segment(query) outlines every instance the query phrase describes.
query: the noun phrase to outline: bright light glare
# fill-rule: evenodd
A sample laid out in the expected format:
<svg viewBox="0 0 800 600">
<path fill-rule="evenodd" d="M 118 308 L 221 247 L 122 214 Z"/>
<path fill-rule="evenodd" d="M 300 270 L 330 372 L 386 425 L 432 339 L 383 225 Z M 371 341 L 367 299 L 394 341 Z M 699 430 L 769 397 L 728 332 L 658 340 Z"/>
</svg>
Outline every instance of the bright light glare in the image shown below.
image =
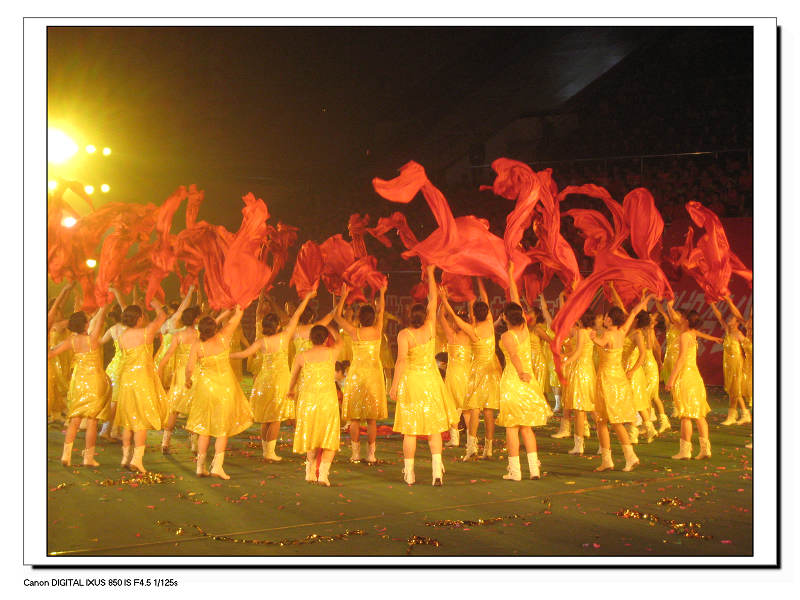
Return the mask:
<svg viewBox="0 0 800 600">
<path fill-rule="evenodd" d="M 93 186 L 91 185 L 86 185 L 84 189 L 85 192 L 90 195 L 94 193 L 95 190 Z"/>
<path fill-rule="evenodd" d="M 58 185 L 57 181 L 53 180 L 51 180 L 48 182 L 48 186 L 49 190 L 53 191 L 53 190 L 57 189 Z"/>
<path fill-rule="evenodd" d="M 97 151 L 95 146 L 90 144 L 91 145 L 87 145 L 85 149 L 87 153 L 92 154 Z"/>
<path fill-rule="evenodd" d="M 105 193 L 109 192 L 110 188 L 111 187 L 107 184 L 102 184 L 101 186 L 101 190 L 104 194 Z"/>
<path fill-rule="evenodd" d="M 111 154 L 111 150 L 109 147 L 105 147 L 102 152 L 104 156 L 107 156 Z"/>
<path fill-rule="evenodd" d="M 78 150 L 77 144 L 65 133 L 58 129 L 52 128 L 48 128 L 48 162 L 59 164 L 63 163 L 70 159 Z"/>
<path fill-rule="evenodd" d="M 74 217 L 68 216 L 69 217 L 65 217 L 62 221 L 62 225 L 65 227 L 70 228 L 74 226 L 77 222 L 77 221 Z"/>
<path fill-rule="evenodd" d="M 92 259 L 87 259 L 86 264 L 89 268 L 93 268 L 97 265 L 96 260 Z"/>
</svg>

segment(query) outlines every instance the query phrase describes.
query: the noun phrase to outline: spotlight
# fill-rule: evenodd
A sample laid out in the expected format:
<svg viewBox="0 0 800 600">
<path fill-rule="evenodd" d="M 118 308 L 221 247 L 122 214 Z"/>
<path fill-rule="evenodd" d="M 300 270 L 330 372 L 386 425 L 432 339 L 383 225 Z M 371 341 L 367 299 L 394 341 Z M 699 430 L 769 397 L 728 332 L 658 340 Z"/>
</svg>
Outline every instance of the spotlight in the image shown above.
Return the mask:
<svg viewBox="0 0 800 600">
<path fill-rule="evenodd" d="M 102 152 L 104 156 L 109 156 L 111 153 L 111 149 L 108 147 L 104 147 Z"/>
<path fill-rule="evenodd" d="M 54 190 L 58 187 L 58 185 L 57 181 L 53 180 L 51 180 L 48 182 L 48 186 L 49 190 L 53 191 Z"/>
<path fill-rule="evenodd" d="M 104 193 L 106 193 L 110 191 L 110 186 L 107 184 L 102 184 L 100 190 Z"/>
<path fill-rule="evenodd" d="M 48 128 L 48 162 L 58 164 L 63 163 L 70 159 L 78 150 L 77 144 L 65 133 L 58 129 L 52 128 Z"/>
<path fill-rule="evenodd" d="M 77 221 L 74 217 L 68 216 L 63 219 L 61 223 L 65 227 L 70 228 L 74 226 L 77 222 Z"/>
<path fill-rule="evenodd" d="M 92 259 L 87 259 L 86 264 L 89 268 L 93 268 L 97 265 L 96 260 Z"/>
<path fill-rule="evenodd" d="M 91 145 L 87 145 L 85 149 L 88 154 L 92 154 L 96 152 L 96 148 L 95 146 L 90 144 Z"/>
<path fill-rule="evenodd" d="M 91 185 L 86 185 L 84 189 L 85 192 L 90 195 L 94 193 L 95 190 L 93 186 Z"/>
</svg>

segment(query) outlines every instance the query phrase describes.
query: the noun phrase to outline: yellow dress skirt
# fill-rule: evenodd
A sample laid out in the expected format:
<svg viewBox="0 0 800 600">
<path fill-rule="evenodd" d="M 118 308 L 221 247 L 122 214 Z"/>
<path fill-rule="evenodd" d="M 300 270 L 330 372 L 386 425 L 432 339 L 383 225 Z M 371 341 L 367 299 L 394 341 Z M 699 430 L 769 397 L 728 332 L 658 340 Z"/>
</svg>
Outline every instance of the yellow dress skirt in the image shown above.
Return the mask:
<svg viewBox="0 0 800 600">
<path fill-rule="evenodd" d="M 256 376 L 250 396 L 250 403 L 253 413 L 253 420 L 257 423 L 271 423 L 295 418 L 295 402 L 288 397 L 290 378 L 289 363 L 287 347 L 284 336 L 281 335 L 279 349 L 274 352 L 262 351 L 261 369 Z"/>
<path fill-rule="evenodd" d="M 471 345 L 452 344 L 448 344 L 448 360 L 445 380 L 445 384 L 458 410 L 462 410 L 464 406 L 469 383 L 472 355 Z"/>
<path fill-rule="evenodd" d="M 261 349 L 246 359 L 246 367 L 248 372 L 255 377 L 261 372 L 262 362 L 264 355 L 264 350 Z M 255 340 L 260 339 L 263 334 L 262 323 L 257 321 L 255 326 L 256 330 Z"/>
<path fill-rule="evenodd" d="M 745 338 L 742 343 L 742 347 L 744 356 L 743 377 L 742 388 L 743 396 L 748 402 L 749 406 L 753 406 L 753 347 L 752 342 L 749 338 Z"/>
<path fill-rule="evenodd" d="M 241 343 L 244 338 L 240 326 L 238 326 L 232 336 L 229 346 L 230 352 L 238 352 L 241 348 Z M 238 360 L 231 360 L 230 365 L 237 382 L 241 382 L 243 376 L 242 361 L 237 359 Z"/>
<path fill-rule="evenodd" d="M 536 427 L 545 425 L 552 412 L 542 392 L 539 384 L 533 376 L 531 370 L 530 344 L 527 329 L 520 334 L 514 333 L 517 343 L 517 353 L 523 369 L 527 368 L 532 377 L 530 382 L 525 382 L 521 380 L 508 352 L 501 339 L 500 346 L 505 358 L 505 366 L 500 381 L 499 413 L 496 421 L 498 425 L 505 427 Z"/>
<path fill-rule="evenodd" d="M 744 358 L 741 343 L 731 336 L 726 334 L 724 338 L 723 347 L 723 363 L 724 389 L 731 399 L 737 400 L 743 396 Z"/>
<path fill-rule="evenodd" d="M 122 353 L 117 339 L 112 337 L 114 346 L 114 356 L 106 368 L 105 371 L 111 383 L 111 402 L 117 402 L 117 399 L 119 387 L 119 378 L 122 365 Z"/>
<path fill-rule="evenodd" d="M 198 369 L 193 375 L 191 401 L 185 429 L 196 434 L 218 438 L 223 437 L 232 437 L 245 430 L 253 423 L 253 414 L 249 403 L 231 366 L 230 354 L 227 349 L 217 354 L 198 358 Z"/>
<path fill-rule="evenodd" d="M 705 385 L 696 363 L 696 355 L 697 345 L 696 340 L 693 336 L 688 351 L 685 365 L 675 379 L 672 391 L 673 399 L 679 407 L 680 417 L 696 419 L 705 417 L 710 410 L 707 400 Z"/>
<path fill-rule="evenodd" d="M 343 388 L 343 399 L 341 409 L 342 419 L 346 421 L 355 420 L 378 419 L 385 419 L 388 415 L 386 393 L 386 387 L 380 353 L 382 339 L 368 341 L 360 340 L 357 333 L 356 339 L 352 340 L 352 359 Z"/>
<path fill-rule="evenodd" d="M 551 391 L 561 388 L 561 383 L 556 372 L 554 358 L 549 342 L 542 342 L 543 352 L 547 367 L 547 384 L 546 388 Z M 553 331 L 548 327 L 546 332 L 550 340 L 554 339 L 555 335 Z"/>
<path fill-rule="evenodd" d="M 398 384 L 393 430 L 404 435 L 431 435 L 443 432 L 459 422 L 459 413 L 455 403 L 441 376 L 435 361 L 435 338 L 431 337 L 426 343 L 413 346 L 409 349 L 404 373 Z M 415 343 L 413 333 L 409 331 L 410 336 Z"/>
<path fill-rule="evenodd" d="M 154 365 L 152 344 L 147 343 L 126 350 L 121 348 L 122 356 L 114 427 L 135 431 L 162 429 L 168 414 L 168 407 L 166 395 Z"/>
<path fill-rule="evenodd" d="M 675 326 L 668 324 L 666 332 L 665 352 L 662 364 L 661 375 L 661 380 L 665 383 L 670 379 L 672 369 L 679 353 L 680 341 L 679 343 L 680 333 Z"/>
<path fill-rule="evenodd" d="M 185 371 L 191 348 L 191 344 L 185 344 L 179 342 L 173 355 L 174 361 L 172 372 L 172 377 L 167 395 L 169 411 L 185 415 L 189 415 L 190 404 L 193 390 L 186 387 Z"/>
<path fill-rule="evenodd" d="M 599 417 L 611 424 L 631 423 L 636 419 L 636 413 L 633 402 L 631 386 L 622 365 L 622 348 L 608 349 L 598 347 L 599 353 L 598 357 L 597 384 L 595 399 L 595 409 Z"/>
<path fill-rule="evenodd" d="M 630 379 L 632 396 L 634 407 L 637 412 L 647 411 L 649 414 L 650 404 L 650 397 L 648 393 L 647 382 L 643 367 L 641 365 L 634 370 Z M 629 371 L 638 360 L 639 356 L 639 349 L 630 338 L 626 338 L 623 347 L 623 359 L 625 371 Z"/>
<path fill-rule="evenodd" d="M 591 412 L 595 409 L 595 400 L 597 388 L 596 373 L 594 361 L 594 351 L 595 345 L 588 339 L 583 347 L 577 360 L 573 362 L 567 378 L 567 384 L 563 399 L 564 405 L 576 410 Z"/>
<path fill-rule="evenodd" d="M 343 329 L 339 329 L 339 333 L 341 338 L 342 344 L 339 353 L 337 357 L 337 361 L 353 361 L 353 340 L 349 333 L 348 333 Z"/>
<path fill-rule="evenodd" d="M 492 335 L 472 343 L 472 358 L 468 388 L 463 410 L 482 409 L 499 409 L 499 393 L 500 371 L 495 352 L 495 338 L 493 333 Z"/>
<path fill-rule="evenodd" d="M 381 364 L 384 369 L 393 369 L 395 361 L 390 343 L 388 337 L 385 332 L 382 336 L 382 341 L 380 351 Z"/>
<path fill-rule="evenodd" d="M 547 376 L 547 366 L 542 341 L 533 331 L 529 331 L 531 354 L 531 361 L 534 377 L 539 383 L 543 393 L 547 392 L 549 385 L 549 379 Z"/>
<path fill-rule="evenodd" d="M 84 352 L 75 352 L 73 358 L 73 370 L 67 394 L 67 417 L 71 419 L 75 417 L 104 420 L 108 418 L 107 412 L 110 400 L 110 382 L 103 368 L 102 347 Z"/>
<path fill-rule="evenodd" d="M 71 354 L 71 350 L 58 356 L 48 359 L 47 364 L 47 397 L 48 417 L 53 418 L 61 416 L 67 408 L 67 402 L 66 398 L 69 382 L 69 378 L 65 376 L 66 372 L 62 358 L 65 354 Z M 65 338 L 61 333 L 53 330 L 49 334 L 49 348 L 53 348 L 61 343 Z"/>
<path fill-rule="evenodd" d="M 335 356 L 332 351 L 329 360 L 305 363 L 299 376 L 296 412 L 296 423 L 293 447 L 294 453 L 303 453 L 320 448 L 326 450 L 338 451 L 340 444 L 340 425 L 338 395 L 335 380 Z"/>
<path fill-rule="evenodd" d="M 167 389 L 170 387 L 174 370 L 175 355 L 174 353 L 165 364 L 163 369 L 158 369 L 158 374 L 164 388 Z M 161 361 L 171 344 L 173 333 L 167 333 L 162 335 L 162 341 L 156 354 L 154 361 L 155 365 L 158 367 Z"/>
</svg>

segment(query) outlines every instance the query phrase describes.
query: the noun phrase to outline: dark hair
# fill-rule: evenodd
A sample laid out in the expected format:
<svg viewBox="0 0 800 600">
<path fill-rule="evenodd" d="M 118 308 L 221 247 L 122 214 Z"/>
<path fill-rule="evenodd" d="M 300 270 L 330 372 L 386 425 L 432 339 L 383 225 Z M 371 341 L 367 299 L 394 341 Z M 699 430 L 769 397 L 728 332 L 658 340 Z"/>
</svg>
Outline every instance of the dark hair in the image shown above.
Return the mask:
<svg viewBox="0 0 800 600">
<path fill-rule="evenodd" d="M 532 307 L 530 313 L 534 316 L 536 324 L 537 323 L 543 321 L 543 317 L 541 309 L 538 307 Z"/>
<path fill-rule="evenodd" d="M 122 313 L 121 320 L 122 324 L 127 327 L 134 327 L 137 323 L 141 317 L 143 313 L 142 309 L 137 305 L 130 305 L 126 306 Z"/>
<path fill-rule="evenodd" d="M 524 324 L 526 321 L 522 307 L 516 303 L 512 302 L 505 305 L 503 313 L 509 324 L 516 327 Z"/>
<path fill-rule="evenodd" d="M 121 312 L 118 307 L 113 308 L 107 315 L 108 320 L 115 324 L 120 322 L 121 318 Z"/>
<path fill-rule="evenodd" d="M 347 367 L 345 365 L 343 361 L 336 361 L 335 366 L 335 371 L 339 372 L 344 373 Z"/>
<path fill-rule="evenodd" d="M 68 329 L 75 333 L 81 334 L 85 332 L 88 323 L 88 319 L 85 313 L 81 311 L 73 313 L 69 318 L 68 323 Z"/>
<path fill-rule="evenodd" d="M 268 313 L 263 317 L 261 322 L 262 328 L 262 333 L 265 335 L 273 335 L 277 332 L 279 324 L 279 319 L 276 313 Z"/>
<path fill-rule="evenodd" d="M 596 316 L 590 311 L 586 311 L 580 318 L 580 323 L 581 327 L 585 328 L 589 328 L 593 326 L 594 320 Z"/>
<path fill-rule="evenodd" d="M 317 346 L 324 345 L 329 335 L 329 331 L 325 326 L 319 325 L 314 325 L 310 331 L 310 339 L 313 345 Z"/>
<path fill-rule="evenodd" d="M 184 310 L 181 316 L 181 323 L 186 326 L 192 326 L 200 315 L 200 311 L 199 307 L 195 306 L 191 306 Z"/>
<path fill-rule="evenodd" d="M 198 323 L 198 329 L 200 341 L 206 341 L 215 335 L 217 331 L 217 324 L 214 318 L 207 316 L 203 316 Z"/>
<path fill-rule="evenodd" d="M 648 327 L 650 324 L 650 315 L 645 311 L 640 311 L 637 315 L 635 319 L 635 326 L 640 329 Z"/>
<path fill-rule="evenodd" d="M 427 309 L 422 303 L 416 303 L 411 306 L 409 317 L 411 327 L 417 328 L 421 327 L 425 322 L 427 315 Z"/>
<path fill-rule="evenodd" d="M 697 329 L 697 328 L 701 321 L 701 318 L 698 312 L 694 310 L 689 310 L 685 315 L 690 329 Z"/>
<path fill-rule="evenodd" d="M 375 322 L 376 314 L 375 309 L 369 305 L 365 305 L 360 308 L 358 315 L 358 318 L 361 326 L 366 327 L 372 326 Z"/>
<path fill-rule="evenodd" d="M 314 309 L 309 306 L 308 305 L 300 316 L 299 321 L 302 324 L 310 324 L 316 320 L 316 313 Z"/>
<path fill-rule="evenodd" d="M 180 302 L 176 300 L 173 300 L 168 303 L 169 308 L 174 312 L 180 307 Z"/>
<path fill-rule="evenodd" d="M 614 326 L 619 327 L 623 325 L 626 321 L 626 317 L 622 309 L 616 306 L 613 306 L 608 310 L 607 315 L 611 321 Z"/>
<path fill-rule="evenodd" d="M 463 308 L 459 308 L 459 309 L 454 311 L 456 315 L 464 321 L 469 321 L 469 315 L 467 311 Z"/>
<path fill-rule="evenodd" d="M 489 308 L 488 304 L 482 301 L 477 301 L 473 306 L 473 313 L 476 319 L 476 321 L 480 322 L 485 321 L 489 313 Z"/>
</svg>

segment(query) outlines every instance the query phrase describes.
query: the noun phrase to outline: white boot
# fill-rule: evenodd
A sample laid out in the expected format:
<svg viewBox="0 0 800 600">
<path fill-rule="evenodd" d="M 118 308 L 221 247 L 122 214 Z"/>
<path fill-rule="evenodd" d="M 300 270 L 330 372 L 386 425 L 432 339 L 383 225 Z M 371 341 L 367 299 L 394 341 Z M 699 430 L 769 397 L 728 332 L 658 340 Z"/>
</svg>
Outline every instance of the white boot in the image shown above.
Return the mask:
<svg viewBox="0 0 800 600">
<path fill-rule="evenodd" d="M 483 454 L 483 458 L 491 458 L 493 450 L 493 439 L 485 439 Z"/>
<path fill-rule="evenodd" d="M 330 487 L 330 483 L 328 479 L 329 472 L 330 470 L 331 462 L 321 461 L 319 469 L 319 474 L 318 483 L 323 486 Z"/>
<path fill-rule="evenodd" d="M 502 478 L 506 480 L 521 481 L 521 470 L 519 456 L 508 456 L 508 462 L 507 473 Z"/>
<path fill-rule="evenodd" d="M 131 461 L 132 457 L 132 452 L 133 450 L 131 445 L 122 445 L 122 457 L 120 465 L 123 467 L 128 467 Z"/>
<path fill-rule="evenodd" d="M 561 397 L 560 390 L 553 389 L 553 393 L 555 401 L 555 405 L 553 411 L 554 413 L 558 413 L 561 410 L 560 395 Z"/>
<path fill-rule="evenodd" d="M 83 466 L 87 466 L 96 467 L 100 466 L 100 464 L 94 460 L 95 451 L 95 447 L 87 447 L 83 452 Z"/>
<path fill-rule="evenodd" d="M 571 426 L 571 422 L 567 419 L 562 417 L 559 430 L 557 433 L 551 435 L 551 438 L 558 438 L 556 439 L 566 438 L 570 436 Z"/>
<path fill-rule="evenodd" d="M 169 446 L 172 434 L 172 431 L 165 429 L 162 436 L 161 448 L 162 454 L 168 454 Z"/>
<path fill-rule="evenodd" d="M 206 453 L 198 453 L 196 460 L 197 460 L 196 467 L 196 475 L 199 477 L 206 477 L 210 475 L 206 467 Z"/>
<path fill-rule="evenodd" d="M 190 448 L 191 452 L 195 452 L 196 453 L 198 449 L 198 434 L 194 433 L 190 433 Z"/>
<path fill-rule="evenodd" d="M 360 447 L 360 441 L 351 441 L 351 453 L 350 462 L 357 463 L 361 462 Z"/>
<path fill-rule="evenodd" d="M 642 423 L 643 422 L 641 416 L 637 411 L 636 415 L 636 419 L 634 423 L 634 425 L 638 428 Z"/>
<path fill-rule="evenodd" d="M 720 425 L 727 426 L 737 424 L 737 408 L 729 408 L 727 418 Z"/>
<path fill-rule="evenodd" d="M 455 427 L 449 430 L 450 435 L 450 439 L 448 441 L 445 445 L 449 447 L 458 447 L 460 444 L 460 438 L 458 429 Z"/>
<path fill-rule="evenodd" d="M 678 406 L 677 403 L 673 403 L 673 408 L 671 416 L 673 418 L 679 418 L 680 416 L 680 411 Z"/>
<path fill-rule="evenodd" d="M 73 446 L 73 442 L 69 443 L 65 442 L 63 448 L 61 460 L 62 465 L 67 467 L 71 467 L 71 457 Z"/>
<path fill-rule="evenodd" d="M 630 438 L 630 444 L 638 444 L 638 437 L 639 435 L 638 426 L 633 424 L 629 424 L 628 429 L 628 434 Z"/>
<path fill-rule="evenodd" d="M 103 423 L 103 424 L 98 434 L 99 438 L 110 440 L 111 438 L 110 433 L 112 424 L 110 420 Z"/>
<path fill-rule="evenodd" d="M 625 458 L 626 464 L 622 471 L 628 472 L 633 470 L 640 462 L 633 449 L 633 445 L 627 444 L 629 445 L 622 445 L 623 453 Z"/>
<path fill-rule="evenodd" d="M 140 446 L 135 446 L 133 452 L 133 456 L 128 465 L 130 469 L 135 470 L 143 474 L 147 472 L 143 464 L 143 458 L 145 451 L 146 445 L 142 445 Z"/>
<path fill-rule="evenodd" d="M 263 455 L 262 453 L 263 459 L 277 462 L 282 460 L 282 458 L 276 454 L 275 449 L 277 443 L 277 439 L 269 441 L 262 441 Z"/>
<path fill-rule="evenodd" d="M 660 418 L 660 426 L 658 430 L 659 434 L 671 429 L 671 425 L 669 419 L 665 413 L 661 413 Z"/>
<path fill-rule="evenodd" d="M 748 424 L 752 422 L 751 412 L 747 409 L 743 409 L 741 413 L 741 417 L 736 423 L 737 425 Z"/>
<path fill-rule="evenodd" d="M 657 420 L 655 410 L 651 405 L 650 412 L 649 421 L 654 422 Z"/>
<path fill-rule="evenodd" d="M 443 466 L 440 452 L 439 454 L 431 454 L 432 462 L 432 486 L 443 486 Z"/>
<path fill-rule="evenodd" d="M 711 458 L 711 446 L 709 438 L 699 438 L 700 452 L 694 459 L 706 459 Z"/>
<path fill-rule="evenodd" d="M 369 464 L 373 464 L 377 462 L 377 459 L 375 454 L 376 450 L 376 442 L 372 442 L 368 444 L 368 455 L 365 461 Z"/>
<path fill-rule="evenodd" d="M 573 436 L 574 440 L 574 445 L 573 449 L 569 450 L 567 454 L 574 455 L 583 455 L 584 451 L 584 437 L 577 434 Z"/>
<path fill-rule="evenodd" d="M 462 461 L 466 461 L 472 457 L 477 455 L 477 437 L 470 436 L 467 432 L 466 450 Z"/>
<path fill-rule="evenodd" d="M 530 475 L 530 479 L 537 480 L 541 478 L 540 471 L 540 463 L 538 459 L 538 452 L 530 452 L 532 453 L 527 453 L 527 457 Z"/>
<path fill-rule="evenodd" d="M 609 449 L 601 448 L 602 461 L 600 466 L 594 469 L 595 471 L 600 472 L 613 469 L 614 465 L 610 448 Z"/>
<path fill-rule="evenodd" d="M 226 480 L 231 479 L 224 471 L 223 467 L 225 452 L 222 452 L 216 452 L 213 458 L 210 473 L 211 475 Z"/>
<path fill-rule="evenodd" d="M 646 430 L 647 440 L 646 440 L 648 444 L 653 442 L 652 441 L 659 435 L 655 428 L 652 421 L 646 421 Z"/>
<path fill-rule="evenodd" d="M 414 463 L 414 459 L 412 458 L 410 459 L 404 459 L 404 467 L 403 471 L 404 477 L 404 481 L 409 485 L 413 485 L 415 482 Z"/>
<path fill-rule="evenodd" d="M 672 456 L 672 459 L 679 460 L 690 459 L 692 451 L 692 445 L 691 441 L 686 441 L 680 438 L 679 449 L 679 453 Z"/>
</svg>

